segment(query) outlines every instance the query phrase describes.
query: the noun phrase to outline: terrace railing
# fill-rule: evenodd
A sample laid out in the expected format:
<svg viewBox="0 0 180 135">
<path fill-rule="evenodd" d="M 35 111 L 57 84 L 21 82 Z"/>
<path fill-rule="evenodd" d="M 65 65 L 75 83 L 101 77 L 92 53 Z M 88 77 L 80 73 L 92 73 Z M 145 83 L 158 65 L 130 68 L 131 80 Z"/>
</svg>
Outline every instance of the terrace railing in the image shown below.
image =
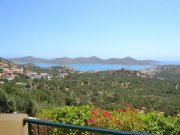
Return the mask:
<svg viewBox="0 0 180 135">
<path fill-rule="evenodd" d="M 83 126 L 75 125 L 65 124 L 54 122 L 47 121 L 34 119 L 26 118 L 24 120 L 24 124 L 28 124 L 28 134 L 31 135 L 99 135 L 103 134 L 110 135 L 151 135 L 149 134 L 139 133 L 135 132 L 121 131 L 117 130 L 113 130 L 98 128 L 91 127 L 87 126 Z"/>
</svg>

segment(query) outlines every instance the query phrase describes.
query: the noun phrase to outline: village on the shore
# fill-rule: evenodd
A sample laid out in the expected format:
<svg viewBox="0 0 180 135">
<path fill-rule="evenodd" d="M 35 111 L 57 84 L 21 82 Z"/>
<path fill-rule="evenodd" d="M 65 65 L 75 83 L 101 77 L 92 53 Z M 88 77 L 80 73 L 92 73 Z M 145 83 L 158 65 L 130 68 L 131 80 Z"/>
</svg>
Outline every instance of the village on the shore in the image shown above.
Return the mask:
<svg viewBox="0 0 180 135">
<path fill-rule="evenodd" d="M 3 80 L 11 81 L 14 80 L 15 77 L 19 75 L 25 75 L 28 79 L 32 80 L 37 79 L 43 79 L 50 80 L 53 78 L 63 79 L 71 73 L 75 73 L 79 74 L 84 73 L 84 72 L 76 70 L 70 67 L 64 66 L 51 67 L 45 68 L 49 70 L 54 70 L 58 71 L 58 74 L 54 76 L 54 75 L 44 72 L 38 72 L 32 71 L 27 69 L 28 64 L 20 67 L 20 66 L 14 63 L 13 63 L 10 65 L 7 63 L 3 61 L 0 61 L 0 84 L 4 84 L 5 83 Z M 141 70 L 134 70 L 124 69 L 119 69 L 118 71 L 136 76 L 140 77 L 149 78 L 153 78 L 155 74 L 161 71 L 166 69 L 168 67 L 164 66 L 153 66 L 155 67 L 148 68 Z M 102 72 L 100 71 L 87 71 L 85 72 L 95 73 Z M 108 70 L 109 73 L 114 74 L 112 73 L 118 70 Z M 163 80 L 166 78 L 157 78 Z M 16 84 L 20 84 L 23 82 L 19 82 Z M 173 68 L 175 68 L 175 66 L 170 67 Z"/>
</svg>

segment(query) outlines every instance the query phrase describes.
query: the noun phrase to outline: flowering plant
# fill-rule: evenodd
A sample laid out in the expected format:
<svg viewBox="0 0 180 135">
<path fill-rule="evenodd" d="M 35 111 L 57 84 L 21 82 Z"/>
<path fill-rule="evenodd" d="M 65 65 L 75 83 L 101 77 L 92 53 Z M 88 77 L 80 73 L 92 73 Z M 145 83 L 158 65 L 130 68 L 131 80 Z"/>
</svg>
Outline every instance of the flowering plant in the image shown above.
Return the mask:
<svg viewBox="0 0 180 135">
<path fill-rule="evenodd" d="M 95 107 L 93 107 L 91 111 L 90 116 L 86 121 L 87 123 L 87 125 L 94 127 L 106 128 L 120 130 L 137 131 L 142 131 L 143 125 L 144 124 L 140 119 L 139 114 L 140 116 L 139 112 L 131 107 L 130 106 L 129 104 L 126 104 L 125 108 L 121 109 L 117 109 L 113 111 L 106 111 L 102 109 L 99 109 Z"/>
</svg>

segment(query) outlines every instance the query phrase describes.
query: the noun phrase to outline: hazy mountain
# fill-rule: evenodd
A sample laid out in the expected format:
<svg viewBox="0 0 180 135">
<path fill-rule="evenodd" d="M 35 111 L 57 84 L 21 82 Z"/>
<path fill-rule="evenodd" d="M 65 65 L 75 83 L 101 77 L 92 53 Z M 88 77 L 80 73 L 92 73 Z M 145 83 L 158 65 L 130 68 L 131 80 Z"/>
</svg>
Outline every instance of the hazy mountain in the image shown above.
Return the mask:
<svg viewBox="0 0 180 135">
<path fill-rule="evenodd" d="M 137 60 L 133 58 L 129 57 L 121 58 L 122 59 L 116 58 L 102 59 L 95 56 L 89 57 L 85 58 L 87 57 L 68 58 L 68 57 L 57 58 L 48 60 L 49 59 L 36 58 L 29 56 L 28 57 L 16 58 L 8 59 L 15 62 L 29 62 L 27 63 L 36 62 L 50 63 L 57 64 L 116 64 L 133 65 L 151 65 L 159 63 L 157 62 L 159 61 L 149 60 Z"/>
<path fill-rule="evenodd" d="M 47 59 L 39 58 L 35 58 L 31 56 L 26 56 L 28 57 L 14 58 L 8 59 L 8 60 L 16 62 L 29 62 L 27 63 L 36 62 L 40 62 L 45 63 L 49 61 Z"/>
<path fill-rule="evenodd" d="M 67 57 L 63 57 L 61 58 L 57 58 L 49 60 L 48 63 L 54 63 L 57 64 L 55 63 L 60 64 L 72 63 L 72 61 L 73 59 Z"/>
<path fill-rule="evenodd" d="M 4 58 L 0 57 L 0 63 L 4 63 L 10 66 L 14 65 L 15 63 L 12 61 L 10 61 Z"/>
</svg>

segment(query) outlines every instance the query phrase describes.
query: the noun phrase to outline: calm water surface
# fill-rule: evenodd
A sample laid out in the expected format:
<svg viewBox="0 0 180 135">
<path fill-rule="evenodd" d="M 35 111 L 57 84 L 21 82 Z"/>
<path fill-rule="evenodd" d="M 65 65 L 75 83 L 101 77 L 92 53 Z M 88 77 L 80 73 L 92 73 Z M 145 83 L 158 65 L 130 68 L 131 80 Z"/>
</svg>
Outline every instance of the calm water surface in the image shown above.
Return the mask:
<svg viewBox="0 0 180 135">
<path fill-rule="evenodd" d="M 127 65 L 111 64 L 67 64 L 67 66 L 68 66 L 81 71 L 98 71 L 113 70 L 121 69 L 123 68 L 131 70 L 139 70 L 151 67 L 153 66 L 138 65 Z"/>
<path fill-rule="evenodd" d="M 131 70 L 139 70 L 151 67 L 153 66 L 139 65 L 127 65 L 111 64 L 66 64 L 64 65 L 75 69 L 81 71 L 98 71 L 113 70 L 121 69 L 123 68 Z M 46 67 L 59 66 L 61 65 L 55 64 L 46 63 L 32 62 L 32 64 L 33 64 L 40 67 L 44 68 Z M 16 64 L 28 64 L 25 62 L 19 62 Z"/>
</svg>

